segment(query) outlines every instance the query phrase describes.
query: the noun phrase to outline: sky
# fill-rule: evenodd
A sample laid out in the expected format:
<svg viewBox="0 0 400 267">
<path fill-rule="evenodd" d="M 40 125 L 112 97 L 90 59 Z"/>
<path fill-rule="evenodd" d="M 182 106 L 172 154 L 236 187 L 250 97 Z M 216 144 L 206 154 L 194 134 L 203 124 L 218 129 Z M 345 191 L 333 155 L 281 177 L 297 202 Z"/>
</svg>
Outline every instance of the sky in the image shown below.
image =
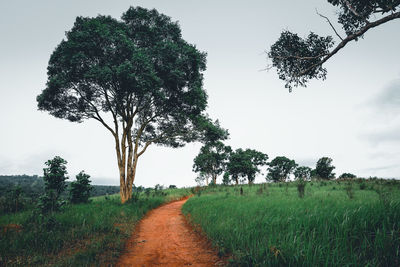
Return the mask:
<svg viewBox="0 0 400 267">
<path fill-rule="evenodd" d="M 279 36 L 282 30 L 291 30 L 304 37 L 311 31 L 321 35 L 334 35 L 328 23 L 316 14 L 316 9 L 336 22 L 335 9 L 325 1 L 315 0 L 302 1 L 298 0 L 254 0 L 250 1 L 180 0 L 107 1 L 103 0 L 71 1 L 37 0 L 0 1 L 0 175 L 19 174 L 42 175 L 45 161 L 59 155 L 68 161 L 67 168 L 71 180 L 82 170 L 91 175 L 94 184 L 119 184 L 118 171 L 112 136 L 99 122 L 89 120 L 79 124 L 55 118 L 48 114 L 37 110 L 36 96 L 44 89 L 47 78 L 46 69 L 51 54 L 71 28 L 77 16 L 94 17 L 100 14 L 118 18 L 131 6 L 154 8 L 180 22 L 183 38 L 207 54 L 207 69 L 204 74 L 204 87 L 209 95 L 207 113 L 230 131 L 230 138 L 226 143 L 234 148 L 252 148 L 268 154 L 270 160 L 277 156 L 286 156 L 305 166 L 314 167 L 317 160 L 323 156 L 332 157 L 336 174 L 350 172 L 362 177 L 375 176 L 389 178 L 400 178 L 400 33 L 400 20 L 390 22 L 368 32 L 361 41 L 351 43 L 326 63 L 328 74 L 326 81 L 312 81 L 307 88 L 296 88 L 290 94 L 273 69 L 267 71 L 268 61 L 266 52 Z M 192 143 L 178 149 L 151 146 L 140 159 L 135 180 L 135 185 L 152 186 L 156 184 L 186 186 L 195 185 L 196 174 L 192 172 L 193 160 L 202 144 Z M 265 181 L 265 170 L 256 178 L 256 182 Z"/>
</svg>

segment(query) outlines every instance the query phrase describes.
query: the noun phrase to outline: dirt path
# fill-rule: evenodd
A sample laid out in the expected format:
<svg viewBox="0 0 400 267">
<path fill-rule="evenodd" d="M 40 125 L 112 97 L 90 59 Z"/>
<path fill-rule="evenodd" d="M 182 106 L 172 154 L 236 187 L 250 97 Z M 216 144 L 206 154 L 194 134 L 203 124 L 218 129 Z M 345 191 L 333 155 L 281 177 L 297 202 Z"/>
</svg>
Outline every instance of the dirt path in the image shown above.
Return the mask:
<svg viewBox="0 0 400 267">
<path fill-rule="evenodd" d="M 224 264 L 206 242 L 188 226 L 181 211 L 182 206 L 187 200 L 182 200 L 167 204 L 151 211 L 142 219 L 135 231 L 134 235 L 127 243 L 126 250 L 121 257 L 117 265 L 121 267 L 132 266 L 155 266 L 159 265 L 164 266 L 223 266 Z"/>
</svg>

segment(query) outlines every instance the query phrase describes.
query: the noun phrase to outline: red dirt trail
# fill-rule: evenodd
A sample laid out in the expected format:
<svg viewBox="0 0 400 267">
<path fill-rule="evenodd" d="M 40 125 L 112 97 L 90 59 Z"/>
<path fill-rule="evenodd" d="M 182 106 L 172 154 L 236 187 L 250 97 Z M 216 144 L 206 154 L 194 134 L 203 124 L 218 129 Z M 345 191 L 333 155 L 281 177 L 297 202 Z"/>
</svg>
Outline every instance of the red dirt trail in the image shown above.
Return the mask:
<svg viewBox="0 0 400 267">
<path fill-rule="evenodd" d="M 225 266 L 224 262 L 218 257 L 216 252 L 210 248 L 209 244 L 189 227 L 181 211 L 181 207 L 185 203 L 187 199 L 167 204 L 151 211 L 144 217 L 136 228 L 134 234 L 126 245 L 125 251 L 116 265 L 120 267 L 135 266 Z"/>
</svg>

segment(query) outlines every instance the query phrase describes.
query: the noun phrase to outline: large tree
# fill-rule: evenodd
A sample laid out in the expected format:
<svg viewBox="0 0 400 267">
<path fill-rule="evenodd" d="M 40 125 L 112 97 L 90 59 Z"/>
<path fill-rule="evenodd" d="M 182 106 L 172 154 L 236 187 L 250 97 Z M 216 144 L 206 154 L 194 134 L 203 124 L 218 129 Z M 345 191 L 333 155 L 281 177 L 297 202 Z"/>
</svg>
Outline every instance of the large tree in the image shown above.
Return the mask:
<svg viewBox="0 0 400 267">
<path fill-rule="evenodd" d="M 227 173 L 231 176 L 233 181 L 237 184 L 239 183 L 239 178 L 247 179 L 249 184 L 253 184 L 256 174 L 260 172 L 260 167 L 265 165 L 268 159 L 268 155 L 258 151 L 252 149 L 248 149 L 244 150 L 239 148 L 234 151 L 230 154 L 228 163 L 227 164 Z"/>
<path fill-rule="evenodd" d="M 289 179 L 290 174 L 294 171 L 297 166 L 297 165 L 294 160 L 290 160 L 289 158 L 283 156 L 279 156 L 275 158 L 269 163 L 268 162 L 269 167 L 268 168 L 267 180 L 273 181 L 276 182 L 283 182 Z"/>
<path fill-rule="evenodd" d="M 188 142 L 199 140 L 201 131 L 212 122 L 203 115 L 207 102 L 207 96 L 203 86 L 203 72 L 206 68 L 206 54 L 200 51 L 193 45 L 182 39 L 180 26 L 169 17 L 152 10 L 131 7 L 122 15 L 122 20 L 100 15 L 94 18 L 78 17 L 72 29 L 66 33 L 66 39 L 62 40 L 50 57 L 48 68 L 48 80 L 45 88 L 37 98 L 39 109 L 45 111 L 56 117 L 80 123 L 86 119 L 94 119 L 103 125 L 114 137 L 120 179 L 120 193 L 122 204 L 131 197 L 138 160 L 151 144 L 173 147 L 180 147 Z"/>
<path fill-rule="evenodd" d="M 275 67 L 278 72 L 279 78 L 285 81 L 287 88 L 291 91 L 292 87 L 305 86 L 310 79 L 326 79 L 327 71 L 322 65 L 349 43 L 353 41 L 358 41 L 369 30 L 382 25 L 390 21 L 400 18 L 400 0 L 327 0 L 329 3 L 337 8 L 338 22 L 341 25 L 344 35 L 339 32 L 330 21 L 328 17 L 318 13 L 331 27 L 334 33 L 334 37 L 330 36 L 322 37 L 312 32 L 305 38 L 301 38 L 296 34 L 286 30 L 282 32 L 280 37 L 271 47 L 268 56 L 272 61 L 271 67 Z M 335 46 L 335 37 L 339 41 Z"/>
<path fill-rule="evenodd" d="M 316 176 L 323 179 L 331 179 L 335 177 L 335 173 L 333 173 L 333 171 L 335 168 L 332 164 L 332 159 L 328 157 L 322 157 L 317 161 L 315 171 Z"/>
</svg>

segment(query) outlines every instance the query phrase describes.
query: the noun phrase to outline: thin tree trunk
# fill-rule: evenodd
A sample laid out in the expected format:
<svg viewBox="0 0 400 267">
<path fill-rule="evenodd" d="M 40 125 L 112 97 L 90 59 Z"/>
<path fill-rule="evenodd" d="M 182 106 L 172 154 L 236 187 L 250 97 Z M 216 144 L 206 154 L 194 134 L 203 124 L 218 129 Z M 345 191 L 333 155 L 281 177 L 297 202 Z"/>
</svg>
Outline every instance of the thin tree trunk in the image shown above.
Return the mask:
<svg viewBox="0 0 400 267">
<path fill-rule="evenodd" d="M 213 175 L 212 180 L 214 184 L 215 186 L 216 184 L 217 175 Z"/>
</svg>

